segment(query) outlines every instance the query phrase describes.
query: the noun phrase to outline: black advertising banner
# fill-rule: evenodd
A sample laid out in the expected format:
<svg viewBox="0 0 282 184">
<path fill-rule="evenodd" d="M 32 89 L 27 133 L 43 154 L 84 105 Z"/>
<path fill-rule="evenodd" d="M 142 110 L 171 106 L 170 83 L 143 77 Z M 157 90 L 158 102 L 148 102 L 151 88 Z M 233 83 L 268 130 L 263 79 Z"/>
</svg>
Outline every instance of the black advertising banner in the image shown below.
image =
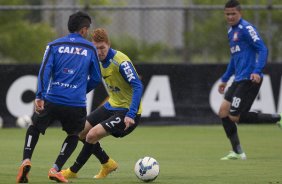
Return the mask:
<svg viewBox="0 0 282 184">
<path fill-rule="evenodd" d="M 15 119 L 21 116 L 26 115 L 32 116 L 34 107 L 33 102 L 35 95 L 37 80 L 37 74 L 40 66 L 32 65 L 0 65 L 0 82 L 1 86 L 0 91 L 0 118 L 3 122 L 3 127 L 8 127 L 15 126 Z"/>
<path fill-rule="evenodd" d="M 174 65 L 146 64 L 144 65 L 137 65 L 136 68 L 141 78 L 144 85 L 144 92 L 142 100 L 143 107 L 142 120 L 142 124 L 149 125 L 206 124 L 219 124 L 220 121 L 216 115 L 223 97 L 217 91 L 220 76 L 224 73 L 227 65 Z M 33 113 L 33 102 L 35 95 L 39 65 L 0 65 L 0 81 L 1 85 L 0 92 L 0 117 L 3 121 L 3 127 L 14 127 L 17 118 L 28 115 L 30 117 Z M 259 94 L 253 105 L 252 109 L 266 113 L 274 113 L 282 111 L 282 92 L 281 83 L 282 65 L 276 64 L 268 64 L 265 70 L 264 80 Z M 89 93 L 87 97 L 88 113 L 104 102 L 107 96 L 104 88 L 101 84 L 94 92 Z"/>
</svg>

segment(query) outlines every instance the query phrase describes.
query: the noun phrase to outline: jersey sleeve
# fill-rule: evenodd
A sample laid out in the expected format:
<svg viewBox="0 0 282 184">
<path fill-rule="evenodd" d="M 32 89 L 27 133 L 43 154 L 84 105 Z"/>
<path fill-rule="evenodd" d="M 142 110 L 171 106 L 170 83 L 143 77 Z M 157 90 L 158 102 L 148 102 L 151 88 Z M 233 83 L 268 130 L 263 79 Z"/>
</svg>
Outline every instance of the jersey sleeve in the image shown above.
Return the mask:
<svg viewBox="0 0 282 184">
<path fill-rule="evenodd" d="M 232 75 L 233 75 L 235 71 L 235 67 L 233 58 L 231 57 L 230 61 L 225 72 L 221 78 L 221 81 L 224 82 L 228 82 L 228 81 Z"/>
<path fill-rule="evenodd" d="M 253 26 L 249 25 L 248 25 L 244 31 L 244 34 L 246 38 L 251 45 L 256 51 L 257 55 L 257 60 L 255 68 L 252 73 L 261 74 L 263 69 L 266 64 L 268 55 L 268 50 L 262 39 L 257 31 Z"/>
<path fill-rule="evenodd" d="M 141 81 L 138 76 L 138 75 L 133 66 L 131 62 L 127 61 L 125 61 L 120 64 L 119 71 L 124 79 L 126 81 L 129 83 L 133 90 L 132 99 L 129 109 L 129 110 L 126 115 L 127 116 L 134 119 L 138 111 L 138 110 L 141 100 L 143 92 L 143 85 Z"/>
<path fill-rule="evenodd" d="M 54 56 L 52 52 L 52 47 L 48 45 L 46 48 L 43 58 L 43 59 L 38 76 L 38 84 L 37 88 L 36 97 L 38 99 L 45 99 L 45 96 L 48 89 L 51 78 L 52 68 L 53 66 Z"/>
<path fill-rule="evenodd" d="M 94 89 L 101 83 L 102 79 L 101 71 L 100 69 L 98 57 L 96 53 L 96 51 L 91 60 L 91 65 L 89 73 L 89 77 L 87 85 L 87 93 Z"/>
</svg>

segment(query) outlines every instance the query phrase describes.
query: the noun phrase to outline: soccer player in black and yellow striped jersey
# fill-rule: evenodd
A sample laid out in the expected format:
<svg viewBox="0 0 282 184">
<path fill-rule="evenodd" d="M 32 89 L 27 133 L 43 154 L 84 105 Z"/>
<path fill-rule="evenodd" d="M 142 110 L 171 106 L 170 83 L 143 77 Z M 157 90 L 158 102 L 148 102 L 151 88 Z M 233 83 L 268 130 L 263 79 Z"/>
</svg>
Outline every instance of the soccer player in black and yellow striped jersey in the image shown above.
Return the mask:
<svg viewBox="0 0 282 184">
<path fill-rule="evenodd" d="M 108 101 L 106 101 L 104 105 L 98 108 L 89 115 L 88 115 L 84 130 L 80 135 L 81 140 L 84 140 L 84 145 L 74 164 L 69 168 L 65 170 L 62 170 L 62 174 L 67 178 L 72 178 L 77 177 L 77 173 L 93 153 L 96 156 L 102 165 L 100 172 L 93 178 L 105 178 L 108 174 L 117 169 L 118 165 L 113 159 L 111 159 L 101 147 L 99 141 L 103 138 L 109 135 L 116 137 L 124 137 L 133 131 L 138 125 L 142 110 L 141 99 L 143 91 L 143 86 L 133 65 L 129 58 L 125 54 L 110 47 L 110 41 L 107 33 L 105 29 L 99 28 L 94 31 L 92 39 L 95 46 L 96 46 L 100 63 L 100 68 L 109 97 Z"/>
</svg>

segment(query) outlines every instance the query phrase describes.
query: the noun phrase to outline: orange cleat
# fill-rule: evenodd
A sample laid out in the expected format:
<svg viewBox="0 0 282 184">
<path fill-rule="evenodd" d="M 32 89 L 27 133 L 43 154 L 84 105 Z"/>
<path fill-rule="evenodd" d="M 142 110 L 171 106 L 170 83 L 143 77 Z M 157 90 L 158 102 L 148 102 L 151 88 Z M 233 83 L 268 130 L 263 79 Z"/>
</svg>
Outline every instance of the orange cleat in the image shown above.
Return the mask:
<svg viewBox="0 0 282 184">
<path fill-rule="evenodd" d="M 31 168 L 31 163 L 29 159 L 25 159 L 27 160 L 24 160 L 19 168 L 18 174 L 16 178 L 16 183 L 28 183 L 28 174 Z"/>
<path fill-rule="evenodd" d="M 68 180 L 64 178 L 64 177 L 61 172 L 56 171 L 54 168 L 52 168 L 49 170 L 48 177 L 50 180 L 53 180 L 59 183 L 68 183 Z"/>
</svg>

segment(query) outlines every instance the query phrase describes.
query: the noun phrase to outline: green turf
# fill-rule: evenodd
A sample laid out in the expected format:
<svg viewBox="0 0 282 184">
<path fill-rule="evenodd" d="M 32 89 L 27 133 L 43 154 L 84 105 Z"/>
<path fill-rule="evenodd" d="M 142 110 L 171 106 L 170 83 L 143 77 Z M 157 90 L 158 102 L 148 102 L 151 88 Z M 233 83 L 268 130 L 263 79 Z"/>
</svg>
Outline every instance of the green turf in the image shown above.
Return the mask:
<svg viewBox="0 0 282 184">
<path fill-rule="evenodd" d="M 274 125 L 239 125 L 239 131 L 242 145 L 248 157 L 247 161 L 219 161 L 220 157 L 224 156 L 230 150 L 230 146 L 221 126 L 175 126 L 153 127 L 140 127 L 132 134 L 122 139 L 117 139 L 109 137 L 103 140 L 102 145 L 109 155 L 119 163 L 119 169 L 107 178 L 102 180 L 96 180 L 92 179 L 93 175 L 97 172 L 100 166 L 95 157 L 91 158 L 80 172 L 78 179 L 71 179 L 73 183 L 121 184 L 137 184 L 142 182 L 137 179 L 134 174 L 133 169 L 135 163 L 140 157 L 147 156 L 151 156 L 158 160 L 160 167 L 160 176 L 153 182 L 157 184 L 273 184 L 282 183 L 282 130 Z M 15 183 L 15 179 L 22 155 L 22 149 L 24 141 L 25 129 L 0 129 L 0 183 L 6 184 Z M 45 136 L 41 136 L 33 156 L 32 163 L 32 169 L 30 175 L 30 183 L 36 183 L 41 184 L 54 182 L 48 180 L 47 175 L 48 170 L 53 164 L 65 135 L 60 129 L 50 128 L 47 131 Z M 81 142 L 77 149 L 65 166 L 66 167 L 70 166 L 73 162 L 81 147 Z"/>
</svg>

